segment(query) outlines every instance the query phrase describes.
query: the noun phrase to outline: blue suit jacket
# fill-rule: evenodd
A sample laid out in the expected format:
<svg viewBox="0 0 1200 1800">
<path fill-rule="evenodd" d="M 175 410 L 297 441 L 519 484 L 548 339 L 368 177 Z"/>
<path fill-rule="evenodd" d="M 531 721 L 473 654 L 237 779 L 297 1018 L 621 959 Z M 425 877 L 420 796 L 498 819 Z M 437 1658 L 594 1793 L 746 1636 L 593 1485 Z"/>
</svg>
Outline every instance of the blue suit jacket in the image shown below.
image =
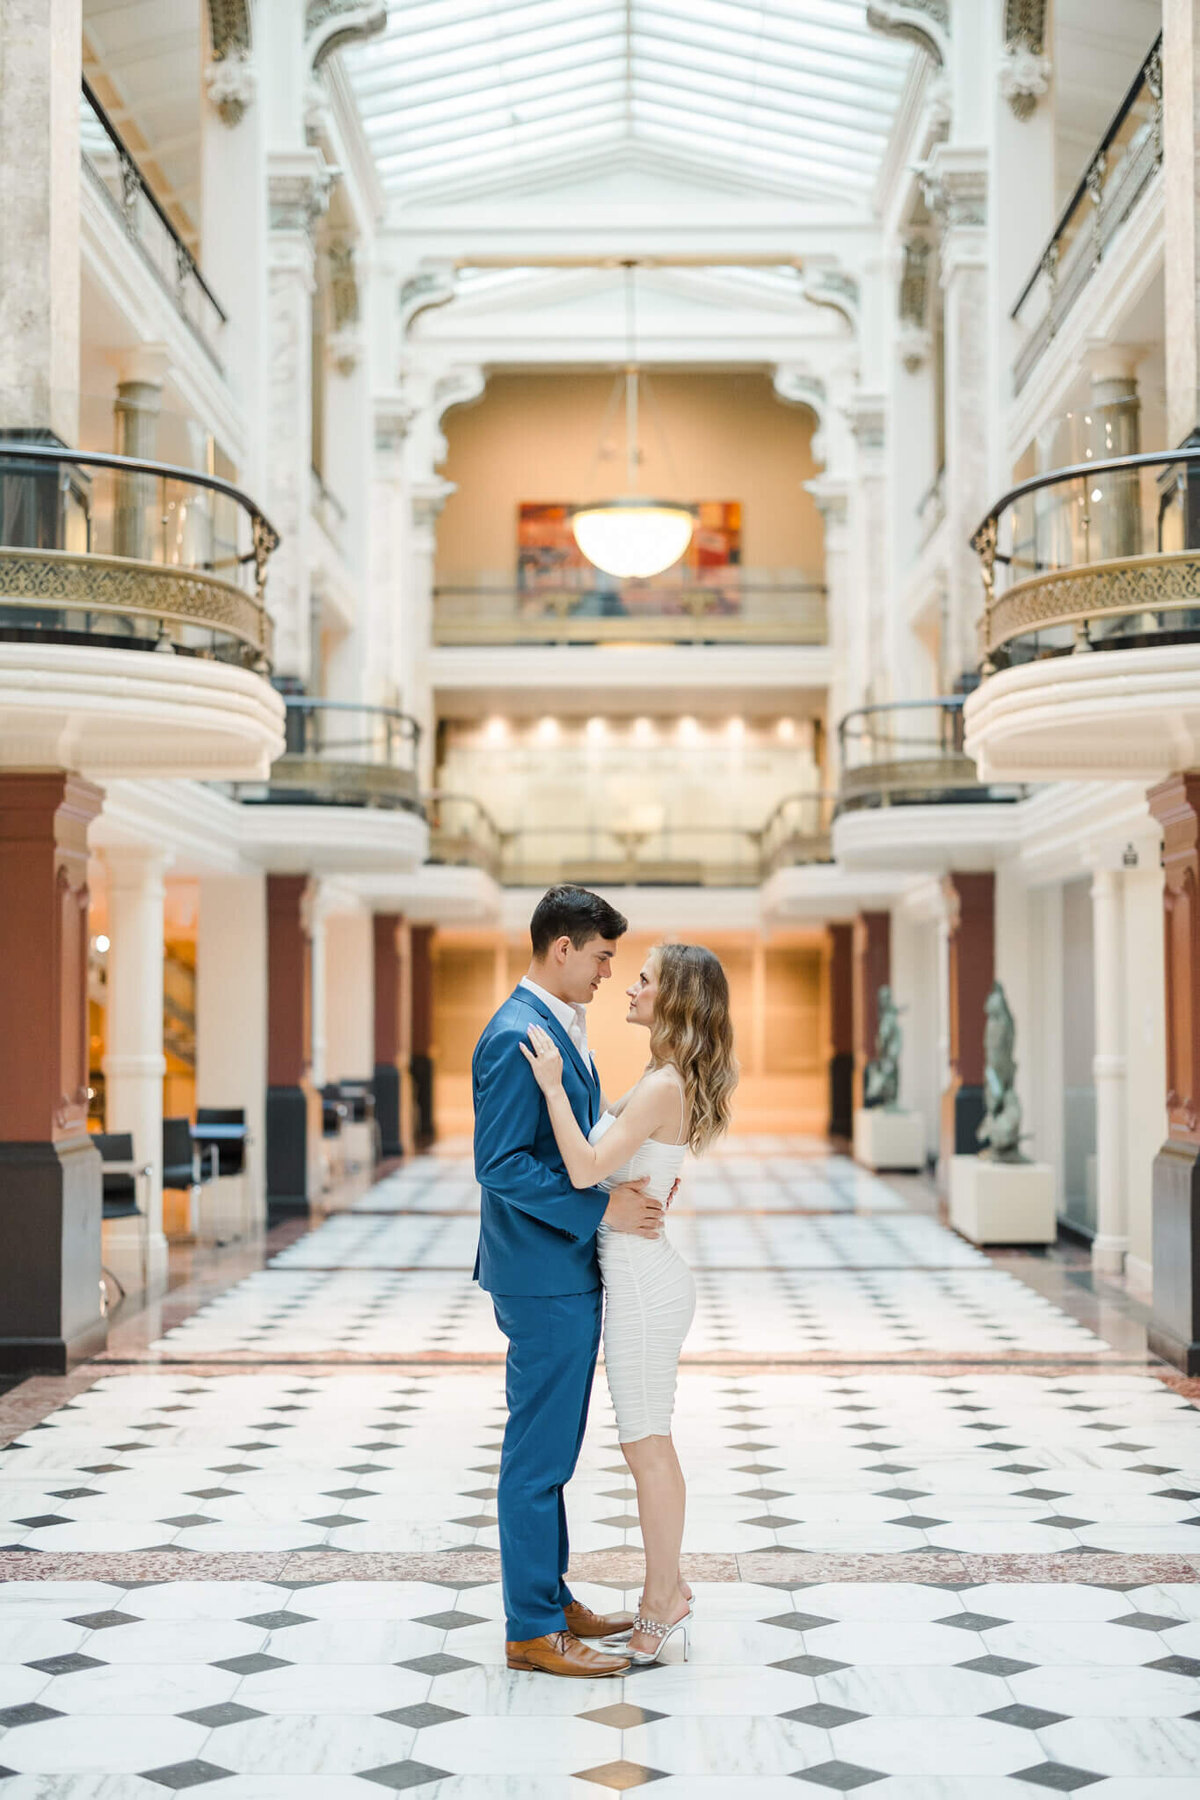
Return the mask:
<svg viewBox="0 0 1200 1800">
<path fill-rule="evenodd" d="M 594 1236 L 610 1198 L 603 1188 L 573 1189 L 556 1144 L 545 1100 L 519 1047 L 527 1042 L 531 1022 L 546 1028 L 562 1051 L 564 1088 L 581 1129 L 586 1136 L 600 1115 L 600 1084 L 547 1006 L 527 988 L 518 987 L 490 1021 L 476 1045 L 472 1068 L 475 1117 L 475 1172 L 482 1191 L 480 1237 L 474 1277 L 494 1294 L 547 1296 L 592 1291 L 600 1286 Z"/>
</svg>

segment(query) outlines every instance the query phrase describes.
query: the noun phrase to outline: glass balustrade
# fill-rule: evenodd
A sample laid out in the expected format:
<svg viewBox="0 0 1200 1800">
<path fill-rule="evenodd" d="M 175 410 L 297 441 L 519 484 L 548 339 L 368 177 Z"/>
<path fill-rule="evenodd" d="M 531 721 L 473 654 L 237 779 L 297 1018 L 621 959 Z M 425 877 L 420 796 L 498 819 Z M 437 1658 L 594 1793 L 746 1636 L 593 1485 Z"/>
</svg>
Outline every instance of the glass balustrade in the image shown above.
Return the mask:
<svg viewBox="0 0 1200 1800">
<path fill-rule="evenodd" d="M 838 813 L 896 805 L 964 804 L 1020 798 L 1025 789 L 1010 784 L 1000 788 L 980 782 L 974 762 L 964 751 L 963 697 L 953 696 L 920 701 L 884 703 L 864 707 L 845 715 L 838 728 L 841 774 L 838 798 Z"/>
<path fill-rule="evenodd" d="M 1088 460 L 1032 478 L 1008 492 L 982 522 L 972 540 L 981 560 L 985 605 L 980 631 L 983 672 L 1042 657 L 1194 640 L 1200 633 L 1200 449 Z"/>
<path fill-rule="evenodd" d="M 236 784 L 236 798 L 250 804 L 289 804 L 373 807 L 388 810 L 421 811 L 417 762 L 420 728 L 415 720 L 397 709 L 302 696 L 286 696 L 285 749 L 262 782 Z"/>
<path fill-rule="evenodd" d="M 267 563 L 279 537 L 259 508 L 231 483 L 198 471 L 128 457 L 71 451 L 42 442 L 0 438 L 0 636 L 9 640 L 54 639 L 137 649 L 164 649 L 267 668 L 270 655 L 270 620 L 264 603 Z"/>
</svg>

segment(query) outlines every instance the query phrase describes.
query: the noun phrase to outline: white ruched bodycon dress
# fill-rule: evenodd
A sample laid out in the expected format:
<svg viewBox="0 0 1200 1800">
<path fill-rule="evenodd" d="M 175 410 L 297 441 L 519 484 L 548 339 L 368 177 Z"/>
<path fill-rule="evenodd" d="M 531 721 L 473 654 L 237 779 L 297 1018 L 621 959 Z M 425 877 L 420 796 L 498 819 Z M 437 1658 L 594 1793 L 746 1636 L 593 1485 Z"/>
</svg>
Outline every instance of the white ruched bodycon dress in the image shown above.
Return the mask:
<svg viewBox="0 0 1200 1800">
<path fill-rule="evenodd" d="M 606 1373 L 621 1443 L 670 1433 L 680 1351 L 695 1312 L 696 1292 L 692 1273 L 663 1231 L 653 1240 L 600 1226 L 596 1245 L 606 1297 L 603 1332 Z M 646 1140 L 623 1167 L 612 1172 L 603 1183 L 607 1189 L 646 1175 L 648 1194 L 665 1202 L 683 1165 L 687 1146 Z M 589 1139 L 593 1144 L 615 1123 L 615 1116 L 606 1111 L 593 1128 Z"/>
</svg>

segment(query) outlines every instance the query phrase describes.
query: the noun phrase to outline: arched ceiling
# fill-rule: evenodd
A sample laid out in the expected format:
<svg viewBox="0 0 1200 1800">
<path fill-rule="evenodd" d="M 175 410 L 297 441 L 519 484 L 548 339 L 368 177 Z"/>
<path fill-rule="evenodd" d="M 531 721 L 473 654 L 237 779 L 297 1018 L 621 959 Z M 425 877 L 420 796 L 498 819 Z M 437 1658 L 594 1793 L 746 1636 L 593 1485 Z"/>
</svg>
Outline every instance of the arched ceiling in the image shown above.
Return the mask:
<svg viewBox="0 0 1200 1800">
<path fill-rule="evenodd" d="M 387 32 L 343 53 L 382 180 L 392 198 L 417 203 L 493 187 L 588 172 L 623 154 L 648 165 L 865 211 L 914 50 L 867 27 L 865 0 L 461 0 L 392 0 Z"/>
</svg>

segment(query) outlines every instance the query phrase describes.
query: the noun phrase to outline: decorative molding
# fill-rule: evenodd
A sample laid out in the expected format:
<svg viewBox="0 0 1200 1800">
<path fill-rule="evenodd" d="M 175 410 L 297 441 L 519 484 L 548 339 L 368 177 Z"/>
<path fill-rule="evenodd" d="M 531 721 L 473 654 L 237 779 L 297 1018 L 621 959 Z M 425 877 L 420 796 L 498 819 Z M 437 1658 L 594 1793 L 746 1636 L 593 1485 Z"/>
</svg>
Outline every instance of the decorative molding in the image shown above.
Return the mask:
<svg viewBox="0 0 1200 1800">
<path fill-rule="evenodd" d="M 1038 101 L 1049 90 L 1052 65 L 1045 51 L 1046 0 L 1006 0 L 1004 23 L 1004 43 L 999 70 L 1000 91 L 1016 117 L 1023 120 L 1031 116 Z"/>
<path fill-rule="evenodd" d="M 354 244 L 340 241 L 329 247 L 328 256 L 333 325 L 336 332 L 358 323 L 360 318 L 360 302 Z"/>
<path fill-rule="evenodd" d="M 869 0 L 867 11 L 867 26 L 883 35 L 913 43 L 940 67 L 947 64 L 951 31 L 949 0 Z"/>
<path fill-rule="evenodd" d="M 381 34 L 387 28 L 388 7 L 377 0 L 308 0 L 305 25 L 306 34 L 305 51 L 309 67 L 316 71 L 329 56 L 349 42 L 359 41 Z"/>
<path fill-rule="evenodd" d="M 419 413 L 419 407 L 401 392 L 377 398 L 374 411 L 374 439 L 377 452 L 384 454 L 393 453 L 402 448 Z"/>
<path fill-rule="evenodd" d="M 341 376 L 348 377 L 353 373 L 362 357 L 363 345 L 362 332 L 357 323 L 350 323 L 328 334 L 326 341 L 326 353 L 331 364 Z"/>
<path fill-rule="evenodd" d="M 984 227 L 987 222 L 988 176 L 986 153 L 973 148 L 961 150 L 941 143 L 918 171 L 926 203 L 944 234 L 960 229 Z"/>
<path fill-rule="evenodd" d="M 826 461 L 826 436 L 825 429 L 829 405 L 825 383 L 808 370 L 797 365 L 776 365 L 773 374 L 773 388 L 776 395 L 784 404 L 805 406 L 815 415 L 817 424 L 811 439 L 811 452 L 815 462 L 822 463 Z"/>
<path fill-rule="evenodd" d="M 1052 71 L 1051 59 L 1022 43 L 1010 44 L 1001 51 L 998 77 L 1001 96 L 1007 101 L 1014 115 L 1021 120 L 1028 119 L 1034 112 L 1038 101 L 1049 91 Z"/>
<path fill-rule="evenodd" d="M 867 451 L 880 451 L 884 448 L 886 437 L 886 402 L 883 396 L 860 391 L 852 395 L 845 408 L 847 420 L 855 440 L 860 449 Z"/>
<path fill-rule="evenodd" d="M 307 166 L 271 172 L 268 178 L 269 222 L 271 231 L 310 233 L 314 224 L 327 208 L 334 179 L 334 172 L 324 163 L 309 162 Z"/>
<path fill-rule="evenodd" d="M 927 324 L 929 313 L 929 288 L 933 248 L 927 236 L 915 234 L 905 238 L 903 245 L 903 260 L 897 302 L 898 329 L 897 347 L 905 369 L 910 373 L 916 373 L 928 360 L 932 346 L 932 335 Z"/>
<path fill-rule="evenodd" d="M 219 63 L 232 55 L 245 55 L 251 49 L 251 25 L 249 0 L 207 0 L 213 60 Z"/>
<path fill-rule="evenodd" d="M 454 299 L 456 292 L 456 269 L 454 264 L 446 263 L 421 269 L 404 281 L 399 291 L 399 304 L 401 332 L 404 336 L 420 312 L 445 304 Z"/>
<path fill-rule="evenodd" d="M 824 264 L 805 264 L 800 273 L 800 287 L 803 298 L 816 305 L 830 308 L 840 313 L 854 331 L 858 328 L 860 286 L 855 278 L 839 268 Z"/>
<path fill-rule="evenodd" d="M 232 127 L 240 122 L 255 97 L 258 80 L 249 51 L 239 49 L 210 63 L 205 72 L 205 81 L 209 98 L 225 125 Z"/>
<path fill-rule="evenodd" d="M 897 350 L 904 367 L 909 374 L 915 374 L 928 362 L 932 349 L 932 334 L 929 329 L 910 320 L 901 320 L 897 334 Z"/>
</svg>

